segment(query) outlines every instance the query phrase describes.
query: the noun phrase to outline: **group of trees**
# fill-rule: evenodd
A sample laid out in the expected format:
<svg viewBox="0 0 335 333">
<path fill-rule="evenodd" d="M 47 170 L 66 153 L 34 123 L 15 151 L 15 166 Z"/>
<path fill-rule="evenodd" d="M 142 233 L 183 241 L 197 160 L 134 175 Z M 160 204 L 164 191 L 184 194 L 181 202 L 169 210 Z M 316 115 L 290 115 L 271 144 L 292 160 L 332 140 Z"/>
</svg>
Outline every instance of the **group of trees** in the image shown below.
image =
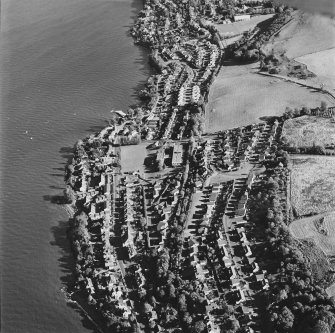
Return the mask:
<svg viewBox="0 0 335 333">
<path fill-rule="evenodd" d="M 279 161 L 284 165 L 288 155 L 279 150 L 275 160 L 266 172 L 267 180 L 263 181 L 260 188 L 253 188 L 249 204 L 250 212 L 250 220 L 254 222 L 258 237 L 263 239 L 262 259 L 263 263 L 269 263 L 269 270 L 270 290 L 264 293 L 267 312 L 265 319 L 266 332 L 320 332 L 324 333 L 333 332 L 335 320 L 333 300 L 329 298 L 322 286 L 322 281 L 316 279 L 312 269 L 310 260 L 306 258 L 305 249 L 291 236 L 286 223 L 288 219 L 285 212 L 286 204 L 281 204 L 281 199 L 285 197 L 286 180 L 287 168 L 278 167 Z M 313 251 L 313 245 L 309 243 L 309 251 Z"/>
<path fill-rule="evenodd" d="M 126 136 L 122 135 L 117 136 L 117 139 L 115 140 L 115 144 L 118 144 L 122 146 L 129 145 L 136 145 L 141 143 L 141 138 L 140 134 L 136 133 L 138 134 Z"/>
<path fill-rule="evenodd" d="M 83 281 L 85 277 L 91 276 L 94 255 L 92 246 L 90 243 L 90 234 L 88 230 L 88 216 L 84 211 L 80 211 L 71 221 L 70 228 L 70 235 L 72 243 L 72 247 L 75 255 L 76 263 L 76 270 L 78 281 L 79 283 Z"/>
<path fill-rule="evenodd" d="M 238 61 L 243 62 L 254 62 L 263 59 L 266 55 L 261 49 L 264 44 L 269 40 L 272 35 L 280 29 L 283 25 L 287 23 L 291 16 L 291 11 L 286 8 L 285 10 L 276 14 L 273 18 L 270 24 L 265 24 L 263 23 L 261 27 L 256 27 L 254 31 L 250 31 L 243 36 L 240 40 L 233 44 L 228 48 L 227 54 L 230 54 L 231 57 Z"/>
<path fill-rule="evenodd" d="M 204 109 L 202 105 L 194 104 L 196 105 L 191 105 L 189 110 L 190 116 L 189 120 L 188 120 L 184 134 L 184 136 L 189 137 L 196 136 L 200 136 L 204 133 L 205 127 L 205 122 Z"/>
<path fill-rule="evenodd" d="M 173 328 L 181 328 L 184 333 L 201 333 L 206 331 L 206 325 L 204 320 L 206 300 L 204 296 L 203 287 L 201 283 L 197 281 L 183 279 L 180 263 L 182 250 L 183 250 L 182 234 L 192 196 L 194 185 L 195 165 L 192 164 L 180 180 L 182 185 L 179 199 L 176 207 L 168 221 L 169 225 L 163 250 L 151 249 L 142 254 L 138 259 L 146 279 L 145 293 L 142 292 L 138 294 L 139 301 L 143 307 L 143 323 L 147 326 L 155 326 L 153 322 L 149 323 L 145 313 L 149 313 L 154 310 L 158 314 L 157 324 L 166 329 Z M 187 160 L 191 159 L 191 144 L 190 150 L 187 154 Z"/>
<path fill-rule="evenodd" d="M 302 116 L 307 115 L 311 115 L 311 109 L 305 106 L 300 109 L 296 108 L 293 110 L 292 108 L 288 107 L 287 106 L 283 115 L 283 119 L 285 120 Z M 326 101 L 322 101 L 320 107 L 321 112 L 323 112 L 327 110 L 328 109 L 328 105 Z"/>
<path fill-rule="evenodd" d="M 143 255 L 140 260 L 147 281 L 146 292 L 139 294 L 139 301 L 142 305 L 142 320 L 145 325 L 149 325 L 148 319 L 152 311 L 156 312 L 158 316 L 157 323 L 162 327 L 167 328 L 182 328 L 183 332 L 196 333 L 204 332 L 205 325 L 199 314 L 205 311 L 204 295 L 201 291 L 197 282 L 186 281 L 181 278 L 177 270 L 171 270 L 171 256 L 169 248 L 167 247 L 159 252 L 154 249 Z"/>
</svg>

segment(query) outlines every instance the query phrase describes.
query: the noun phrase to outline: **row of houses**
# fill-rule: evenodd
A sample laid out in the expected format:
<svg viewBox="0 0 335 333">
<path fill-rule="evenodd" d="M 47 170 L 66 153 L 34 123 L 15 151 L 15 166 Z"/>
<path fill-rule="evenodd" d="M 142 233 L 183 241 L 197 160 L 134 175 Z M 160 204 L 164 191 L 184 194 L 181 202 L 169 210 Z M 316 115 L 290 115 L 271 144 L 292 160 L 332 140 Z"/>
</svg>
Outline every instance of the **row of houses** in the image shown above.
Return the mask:
<svg viewBox="0 0 335 333">
<path fill-rule="evenodd" d="M 145 207 L 146 213 L 147 227 L 146 231 L 147 233 L 148 247 L 156 247 L 163 248 L 166 235 L 169 225 L 170 218 L 178 202 L 181 184 L 179 180 L 175 178 L 175 181 L 157 181 L 153 184 L 148 184 L 144 186 Z"/>
<path fill-rule="evenodd" d="M 87 222 L 86 226 L 87 232 L 86 246 L 91 255 L 91 258 L 87 267 L 91 270 L 83 270 L 83 287 L 89 295 L 89 301 L 99 307 L 103 307 L 106 300 L 115 307 L 116 311 L 113 315 L 110 311 L 105 312 L 106 317 L 116 315 L 127 321 L 133 312 L 131 302 L 128 296 L 128 292 L 118 260 L 117 250 L 111 241 L 115 232 L 115 225 L 122 220 L 119 209 L 121 208 L 122 202 L 117 188 L 119 183 L 119 169 L 113 167 L 113 164 L 119 160 L 119 148 L 112 146 L 109 140 L 110 135 L 114 131 L 114 127 L 110 127 L 96 135 L 95 139 L 106 142 L 106 145 L 100 147 L 99 157 L 90 154 L 91 144 L 87 145 L 82 145 L 83 150 L 81 152 L 82 160 L 77 161 L 74 174 L 76 178 L 76 182 L 82 186 L 73 188 L 78 206 L 82 207 L 83 213 L 87 214 Z"/>
<path fill-rule="evenodd" d="M 272 153 L 272 147 L 276 142 L 280 122 L 276 121 L 272 124 L 268 123 L 263 123 L 255 124 L 240 128 L 230 129 L 223 132 L 219 133 L 216 139 L 211 139 L 207 140 L 206 147 L 207 155 L 211 164 L 217 169 L 231 171 L 238 169 L 246 163 L 256 164 L 270 158 Z"/>
</svg>

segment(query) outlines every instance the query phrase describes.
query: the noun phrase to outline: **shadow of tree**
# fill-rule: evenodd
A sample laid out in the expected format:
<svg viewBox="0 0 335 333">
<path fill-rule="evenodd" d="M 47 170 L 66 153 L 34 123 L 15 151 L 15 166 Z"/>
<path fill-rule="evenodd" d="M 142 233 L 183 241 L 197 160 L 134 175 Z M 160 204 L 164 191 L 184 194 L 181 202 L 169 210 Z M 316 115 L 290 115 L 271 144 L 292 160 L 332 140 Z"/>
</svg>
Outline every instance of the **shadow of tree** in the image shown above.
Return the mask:
<svg viewBox="0 0 335 333">
<path fill-rule="evenodd" d="M 61 269 L 62 275 L 60 279 L 63 286 L 65 290 L 70 291 L 74 290 L 75 282 L 74 270 L 75 264 L 75 259 L 72 253 L 69 239 L 68 235 L 69 227 L 69 221 L 59 221 L 57 225 L 51 228 L 53 239 L 50 243 L 50 245 L 55 246 L 61 249 L 62 255 L 58 259 L 58 264 Z M 81 315 L 81 320 L 83 327 L 89 330 L 93 333 L 99 333 L 92 322 L 88 319 L 81 309 L 74 303 L 69 303 L 68 301 L 67 306 L 71 308 Z"/>
<path fill-rule="evenodd" d="M 59 151 L 59 154 L 60 152 L 62 158 L 66 159 L 68 163 L 72 158 L 73 156 L 73 147 L 61 147 Z"/>
<path fill-rule="evenodd" d="M 65 196 L 62 194 L 58 194 L 60 195 L 44 195 L 43 198 L 45 201 L 49 201 L 50 203 L 59 205 L 63 205 L 67 203 Z"/>
<path fill-rule="evenodd" d="M 57 225 L 51 228 L 52 238 L 49 245 L 58 247 L 61 251 L 61 255 L 57 259 L 62 274 L 60 278 L 61 283 L 65 290 L 69 292 L 74 291 L 75 281 L 75 259 L 71 249 L 71 245 L 69 237 L 69 221 L 59 221 Z M 99 315 L 98 311 L 92 311 L 84 296 L 77 292 L 71 297 L 76 301 L 78 301 L 83 308 L 90 313 L 95 322 L 104 327 L 102 319 Z M 67 302 L 67 306 L 80 314 L 83 327 L 94 333 L 98 333 L 99 332 L 92 322 L 88 318 L 80 307 L 74 303 Z M 151 76 L 152 71 L 149 66 L 147 58 L 148 52 L 144 47 L 139 47 L 140 51 L 140 57 L 134 61 L 139 65 L 139 70 L 150 74 Z M 54 196 L 49 194 L 43 196 L 43 199 L 50 202 L 51 204 L 62 205 L 66 204 L 66 199 L 62 191 Z M 61 147 L 59 151 L 61 157 L 65 160 L 64 167 L 70 162 L 73 157 L 73 147 Z M 131 4 L 132 11 L 131 14 L 131 20 L 134 22 L 139 11 L 143 6 L 141 2 L 133 0 Z M 135 87 L 132 90 L 132 96 L 138 98 L 138 91 L 144 87 L 146 80 L 137 83 Z M 87 132 L 92 133 L 100 132 L 107 124 L 103 124 L 100 126 L 93 126 L 87 129 Z M 49 189 L 58 190 L 64 190 L 59 186 L 52 185 Z M 51 175 L 58 177 L 64 177 L 64 173 L 52 173 Z M 60 167 L 52 169 L 56 171 L 64 171 L 64 169 Z M 131 39 L 130 32 L 130 26 L 126 33 Z"/>
</svg>

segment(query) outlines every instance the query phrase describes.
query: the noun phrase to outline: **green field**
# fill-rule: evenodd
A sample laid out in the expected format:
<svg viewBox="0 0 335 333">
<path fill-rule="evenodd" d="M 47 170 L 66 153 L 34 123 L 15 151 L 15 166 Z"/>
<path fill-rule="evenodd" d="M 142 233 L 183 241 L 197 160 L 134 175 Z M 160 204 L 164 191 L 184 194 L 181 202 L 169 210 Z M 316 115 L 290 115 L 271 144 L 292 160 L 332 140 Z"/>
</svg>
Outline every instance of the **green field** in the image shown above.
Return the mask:
<svg viewBox="0 0 335 333">
<path fill-rule="evenodd" d="M 329 105 L 333 104 L 332 99 L 326 95 L 318 92 L 311 91 L 304 87 L 278 79 L 264 76 L 257 74 L 259 68 L 258 64 L 250 64 L 248 65 L 239 65 L 223 66 L 211 87 L 208 98 L 208 102 L 206 106 L 206 132 L 211 133 L 221 130 L 247 125 L 251 123 L 259 122 L 259 118 L 265 116 L 278 116 L 282 115 L 287 107 L 294 109 L 306 106 L 313 108 L 319 106 L 324 99 Z"/>
</svg>

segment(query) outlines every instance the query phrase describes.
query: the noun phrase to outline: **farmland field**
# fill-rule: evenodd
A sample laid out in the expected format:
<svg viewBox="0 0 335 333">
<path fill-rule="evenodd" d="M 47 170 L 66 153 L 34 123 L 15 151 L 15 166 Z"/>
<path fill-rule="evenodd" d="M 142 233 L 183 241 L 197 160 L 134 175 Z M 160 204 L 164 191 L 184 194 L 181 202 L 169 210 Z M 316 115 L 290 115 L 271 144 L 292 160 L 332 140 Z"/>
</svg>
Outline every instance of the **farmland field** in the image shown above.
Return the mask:
<svg viewBox="0 0 335 333">
<path fill-rule="evenodd" d="M 275 53 L 279 54 L 285 52 L 289 58 L 295 58 L 316 52 L 330 49 L 335 47 L 335 41 L 334 37 L 335 31 L 335 27 L 332 18 L 318 14 L 312 14 L 298 11 L 293 14 L 294 19 L 289 23 L 270 41 L 266 47 L 268 51 L 273 49 Z"/>
<path fill-rule="evenodd" d="M 321 156 L 310 156 L 296 155 L 291 158 L 291 204 L 298 216 L 304 216 L 312 213 L 317 214 L 327 212 L 334 210 L 335 204 L 335 157 Z"/>
<path fill-rule="evenodd" d="M 330 105 L 334 103 L 328 95 L 312 91 L 298 85 L 269 77 L 265 77 L 258 74 L 258 64 L 252 64 L 250 65 L 241 65 L 223 66 L 211 87 L 206 108 L 206 131 L 211 133 L 221 130 L 246 125 L 252 123 L 259 122 L 259 118 L 263 116 L 269 116 L 282 115 L 286 107 L 297 108 L 301 108 L 305 105 L 309 107 L 318 107 L 324 99 Z"/>
<path fill-rule="evenodd" d="M 293 236 L 299 239 L 306 239 L 310 238 L 329 256 L 335 256 L 335 211 L 330 213 L 324 214 L 296 220 L 290 224 L 290 230 Z M 319 220 L 324 216 L 324 228 L 328 232 L 325 234 L 318 230 L 315 224 L 315 221 Z"/>
<path fill-rule="evenodd" d="M 309 54 L 296 58 L 296 60 L 307 65 L 309 70 L 316 74 L 320 82 L 322 82 L 327 85 L 328 88 L 335 89 L 335 48 L 330 48 L 332 49 L 325 50 L 318 52 Z"/>
<path fill-rule="evenodd" d="M 311 116 L 303 116 L 297 118 L 286 120 L 283 127 L 282 137 L 286 139 L 289 146 L 304 147 L 311 147 L 314 145 L 325 145 L 335 144 L 335 123 L 333 123 L 327 118 L 323 118 Z"/>
</svg>

